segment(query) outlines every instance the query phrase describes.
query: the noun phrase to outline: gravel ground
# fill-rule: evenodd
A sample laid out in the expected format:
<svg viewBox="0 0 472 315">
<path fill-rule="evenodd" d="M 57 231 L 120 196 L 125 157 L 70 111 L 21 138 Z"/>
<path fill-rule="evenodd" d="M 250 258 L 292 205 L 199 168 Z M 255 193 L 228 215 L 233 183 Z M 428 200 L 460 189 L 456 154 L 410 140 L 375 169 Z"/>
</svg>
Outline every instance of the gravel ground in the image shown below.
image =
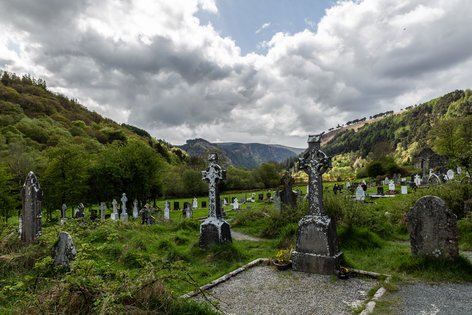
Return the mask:
<svg viewBox="0 0 472 315">
<path fill-rule="evenodd" d="M 268 314 L 352 314 L 352 308 L 362 303 L 367 298 L 367 292 L 377 284 L 377 280 L 365 278 L 351 278 L 347 280 L 340 280 L 332 276 L 309 274 L 300 272 L 286 271 L 279 271 L 271 266 L 258 266 L 245 271 L 209 290 L 209 298 L 217 303 L 220 310 L 227 314 L 255 314 L 259 315 Z M 196 300 L 204 300 L 200 295 L 195 297 Z"/>
<path fill-rule="evenodd" d="M 462 284 L 445 283 L 435 284 L 431 284 L 417 283 L 419 284 L 404 285 L 400 287 L 398 292 L 393 295 L 399 297 L 399 306 L 391 313 L 400 315 L 407 314 L 420 314 L 424 315 L 449 314 L 472 314 L 472 283 Z"/>
</svg>

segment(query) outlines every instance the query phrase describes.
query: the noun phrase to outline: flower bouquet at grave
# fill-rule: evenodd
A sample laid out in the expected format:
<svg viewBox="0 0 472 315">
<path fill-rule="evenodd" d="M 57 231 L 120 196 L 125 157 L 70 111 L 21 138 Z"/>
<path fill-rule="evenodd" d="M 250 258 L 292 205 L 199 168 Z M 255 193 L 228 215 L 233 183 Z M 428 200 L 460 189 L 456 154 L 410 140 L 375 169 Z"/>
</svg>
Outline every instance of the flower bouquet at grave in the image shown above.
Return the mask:
<svg viewBox="0 0 472 315">
<path fill-rule="evenodd" d="M 293 250 L 293 248 L 288 248 L 290 249 L 282 249 L 278 250 L 275 256 L 272 260 L 272 264 L 277 267 L 278 270 L 286 270 L 290 268 L 291 266 L 291 258 Z"/>
</svg>

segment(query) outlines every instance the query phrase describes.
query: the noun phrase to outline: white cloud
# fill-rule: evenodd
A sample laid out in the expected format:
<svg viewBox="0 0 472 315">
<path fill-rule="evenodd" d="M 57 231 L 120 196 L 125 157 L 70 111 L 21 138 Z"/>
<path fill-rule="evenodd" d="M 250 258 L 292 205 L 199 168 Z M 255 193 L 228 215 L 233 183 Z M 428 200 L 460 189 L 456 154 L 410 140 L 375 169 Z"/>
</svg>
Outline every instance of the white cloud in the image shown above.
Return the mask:
<svg viewBox="0 0 472 315">
<path fill-rule="evenodd" d="M 255 31 L 255 34 L 258 34 L 269 27 L 270 27 L 271 23 L 270 22 L 266 22 L 268 23 L 265 23 L 259 28 Z"/>
<path fill-rule="evenodd" d="M 199 9 L 218 14 L 215 1 L 191 0 L 160 1 L 142 0 L 89 2 L 84 0 L 71 2 L 48 0 L 40 5 L 27 0 L 5 0 L 0 3 L 0 27 L 5 31 L 0 34 L 0 68 L 48 79 L 48 85 L 57 91 L 78 99 L 91 109 L 120 122 L 127 122 L 148 130 L 154 135 L 176 144 L 184 143 L 187 138 L 202 137 L 211 140 L 278 143 L 302 147 L 306 146 L 306 135 L 328 129 L 346 121 L 421 102 L 456 89 L 470 88 L 472 73 L 464 70 L 472 67 L 472 43 L 467 25 L 472 14 L 472 2 L 455 0 L 388 0 L 342 1 L 329 8 L 317 27 L 293 34 L 278 33 L 263 44 L 267 54 L 252 53 L 244 56 L 233 39 L 223 37 L 210 25 L 201 25 L 195 14 Z M 270 28 L 270 23 L 264 23 L 259 30 Z"/>
</svg>

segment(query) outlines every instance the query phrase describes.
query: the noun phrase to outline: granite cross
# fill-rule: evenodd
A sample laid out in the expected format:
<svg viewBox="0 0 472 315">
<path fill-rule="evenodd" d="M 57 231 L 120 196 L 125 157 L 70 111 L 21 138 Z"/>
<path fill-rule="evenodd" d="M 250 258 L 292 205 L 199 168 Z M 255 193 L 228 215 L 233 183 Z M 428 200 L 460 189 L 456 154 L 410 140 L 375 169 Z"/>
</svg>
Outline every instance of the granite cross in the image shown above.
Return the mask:
<svg viewBox="0 0 472 315">
<path fill-rule="evenodd" d="M 211 217 L 222 218 L 222 214 L 220 202 L 219 182 L 225 179 L 226 171 L 221 168 L 217 163 L 218 161 L 218 157 L 216 153 L 213 153 L 208 156 L 209 165 L 206 171 L 202 171 L 202 180 L 206 180 L 209 185 L 209 212 L 208 216 Z"/>
<path fill-rule="evenodd" d="M 322 200 L 322 191 L 323 193 L 321 175 L 325 173 L 331 166 L 331 160 L 324 152 L 320 150 L 320 144 L 321 138 L 324 133 L 317 135 L 310 135 L 308 139 L 308 148 L 300 159 L 298 169 L 305 171 L 309 177 L 309 190 L 308 194 L 309 206 L 309 215 L 326 216 Z"/>
</svg>

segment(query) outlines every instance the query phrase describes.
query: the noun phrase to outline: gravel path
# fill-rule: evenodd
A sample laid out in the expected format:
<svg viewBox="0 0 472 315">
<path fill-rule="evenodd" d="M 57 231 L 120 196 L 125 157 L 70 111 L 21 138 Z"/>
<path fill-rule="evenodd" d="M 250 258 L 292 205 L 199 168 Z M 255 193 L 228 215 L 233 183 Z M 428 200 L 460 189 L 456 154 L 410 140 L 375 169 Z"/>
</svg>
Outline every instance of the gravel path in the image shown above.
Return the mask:
<svg viewBox="0 0 472 315">
<path fill-rule="evenodd" d="M 393 294 L 399 298 L 399 306 L 394 309 L 392 314 L 404 315 L 409 314 L 435 315 L 438 314 L 472 314 L 472 283 L 462 284 L 445 283 L 435 284 L 431 284 L 417 283 L 419 284 L 404 285 L 400 287 L 398 292 Z"/>
<path fill-rule="evenodd" d="M 226 314 L 255 314 L 259 315 L 268 314 L 276 314 L 280 315 L 289 314 L 352 314 L 351 308 L 363 303 L 367 296 L 367 292 L 377 284 L 377 280 L 362 278 L 353 278 L 346 280 L 340 280 L 332 276 L 320 275 L 289 271 L 277 271 L 273 266 L 258 266 L 243 272 L 223 283 L 209 290 L 210 299 L 215 300 L 221 310 Z M 202 300 L 202 296 L 196 296 L 195 299 Z"/>
</svg>

